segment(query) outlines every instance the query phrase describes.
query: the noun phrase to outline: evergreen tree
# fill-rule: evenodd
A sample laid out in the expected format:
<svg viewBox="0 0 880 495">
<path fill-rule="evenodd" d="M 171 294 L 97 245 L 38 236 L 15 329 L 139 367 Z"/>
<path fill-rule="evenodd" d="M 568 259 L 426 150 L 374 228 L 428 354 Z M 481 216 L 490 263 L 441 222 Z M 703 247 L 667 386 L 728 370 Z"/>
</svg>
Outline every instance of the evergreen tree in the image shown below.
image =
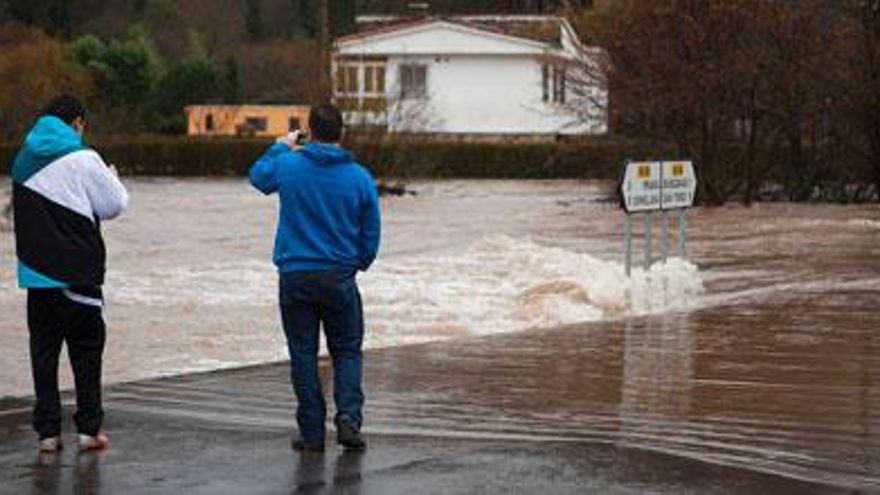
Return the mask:
<svg viewBox="0 0 880 495">
<path fill-rule="evenodd" d="M 187 128 L 184 113 L 184 106 L 192 104 L 199 104 L 215 101 L 222 88 L 221 77 L 213 61 L 205 56 L 195 54 L 170 68 L 162 77 L 147 101 L 141 122 L 147 129 L 167 134 L 183 134 Z"/>
<path fill-rule="evenodd" d="M 226 59 L 223 76 L 223 100 L 225 103 L 236 104 L 241 102 L 241 89 L 239 75 L 239 66 L 237 60 L 231 56 Z"/>
<path fill-rule="evenodd" d="M 72 30 L 72 24 L 73 0 L 46 0 L 42 1 L 26 0 L 5 0 L 5 6 L 2 10 L 13 19 L 27 25 L 40 27 L 52 34 L 59 34 L 63 36 L 69 36 Z"/>
<path fill-rule="evenodd" d="M 94 35 L 82 36 L 73 45 L 73 58 L 77 64 L 92 71 L 96 80 L 101 98 L 110 105 L 132 108 L 137 108 L 141 106 L 146 95 L 151 91 L 159 77 L 161 70 L 161 63 L 147 35 L 140 33 L 129 40 L 114 40 L 106 44 Z"/>
<path fill-rule="evenodd" d="M 50 31 L 61 35 L 66 38 L 70 37 L 72 30 L 72 0 L 56 0 L 50 3 L 49 16 Z"/>
<path fill-rule="evenodd" d="M 332 31 L 333 35 L 338 36 L 348 34 L 355 31 L 355 13 L 356 9 L 355 4 L 355 0 L 333 0 L 330 4 L 330 11 L 332 19 Z"/>
<path fill-rule="evenodd" d="M 245 20 L 247 32 L 252 41 L 259 41 L 265 35 L 265 27 L 262 12 L 262 4 L 261 0 L 247 0 Z"/>
<path fill-rule="evenodd" d="M 293 5 L 291 11 L 295 13 L 293 25 L 295 25 L 297 33 L 308 38 L 314 38 L 316 35 L 316 0 L 292 0 Z"/>
</svg>

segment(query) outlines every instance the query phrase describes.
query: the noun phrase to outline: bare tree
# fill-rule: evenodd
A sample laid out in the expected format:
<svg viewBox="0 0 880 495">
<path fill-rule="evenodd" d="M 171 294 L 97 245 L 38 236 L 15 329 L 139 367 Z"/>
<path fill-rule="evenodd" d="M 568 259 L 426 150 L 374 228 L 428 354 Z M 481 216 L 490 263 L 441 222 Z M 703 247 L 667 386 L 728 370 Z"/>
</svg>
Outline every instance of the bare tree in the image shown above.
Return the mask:
<svg viewBox="0 0 880 495">
<path fill-rule="evenodd" d="M 840 80 L 844 82 L 840 92 L 839 107 L 842 111 L 842 125 L 851 124 L 851 131 L 845 136 L 848 146 L 855 151 L 856 159 L 862 160 L 871 172 L 873 185 L 873 193 L 880 202 L 880 0 L 846 0 L 842 8 L 846 24 L 846 41 L 839 53 L 842 59 L 846 60 L 847 66 Z"/>
<path fill-rule="evenodd" d="M 616 132 L 658 142 L 672 142 L 680 154 L 695 158 L 699 167 L 701 201 L 717 205 L 738 194 L 747 202 L 759 198 L 762 183 L 779 183 L 790 199 L 809 199 L 824 195 L 827 187 L 845 188 L 861 177 L 840 153 L 833 138 L 840 135 L 875 158 L 880 150 L 880 116 L 878 109 L 878 0 L 852 0 L 848 22 L 843 9 L 820 0 L 784 1 L 742 0 L 620 0 L 578 15 L 576 23 L 588 44 L 605 47 L 610 57 L 608 85 L 611 101 L 610 113 Z M 880 165 L 875 165 L 875 181 L 880 181 Z M 590 74 L 590 65 L 581 63 L 585 73 Z"/>
<path fill-rule="evenodd" d="M 74 71 L 67 67 L 63 44 L 35 28 L 8 23 L 0 25 L 0 104 L 0 139 L 11 141 L 19 139 L 41 107 L 55 93 L 64 90 L 87 96 L 91 92 L 92 81 L 89 75 L 83 71 Z"/>
<path fill-rule="evenodd" d="M 861 32 L 864 64 L 862 63 L 864 83 L 866 90 L 866 115 L 863 126 L 868 135 L 869 161 L 873 162 L 874 176 L 874 192 L 880 202 L 880 0 L 863 0 L 861 7 Z"/>
<path fill-rule="evenodd" d="M 530 105 L 528 109 L 547 115 L 565 115 L 571 119 L 567 125 L 579 127 L 583 126 L 598 131 L 604 122 L 607 126 L 609 108 L 608 87 L 609 74 L 613 68 L 606 52 L 600 48 L 585 46 L 578 43 L 574 54 L 568 55 L 550 54 L 539 57 L 538 62 L 541 71 L 542 101 L 544 105 L 535 107 Z"/>
</svg>

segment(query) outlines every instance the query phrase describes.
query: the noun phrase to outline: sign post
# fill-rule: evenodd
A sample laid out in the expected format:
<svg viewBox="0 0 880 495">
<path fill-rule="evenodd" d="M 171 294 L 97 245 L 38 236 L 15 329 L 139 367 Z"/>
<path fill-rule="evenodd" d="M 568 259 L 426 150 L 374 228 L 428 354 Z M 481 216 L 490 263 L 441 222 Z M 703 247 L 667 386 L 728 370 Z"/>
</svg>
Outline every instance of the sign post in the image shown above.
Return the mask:
<svg viewBox="0 0 880 495">
<path fill-rule="evenodd" d="M 696 178 L 691 161 L 645 161 L 627 163 L 621 187 L 621 192 L 623 199 L 623 207 L 627 214 L 626 233 L 626 272 L 628 276 L 631 272 L 632 244 L 632 215 L 644 213 L 645 243 L 644 247 L 645 257 L 645 269 L 649 269 L 652 263 L 652 215 L 654 211 L 661 211 L 661 230 L 662 254 L 664 262 L 669 255 L 668 222 L 667 211 L 672 210 L 679 210 L 679 256 L 686 256 L 685 225 L 685 209 L 692 206 L 696 190 Z"/>
<path fill-rule="evenodd" d="M 649 211 L 645 216 L 644 222 L 645 228 L 644 260 L 644 266 L 645 270 L 649 269 L 652 262 L 652 247 L 653 243 L 652 234 L 652 227 L 653 213 Z"/>
<path fill-rule="evenodd" d="M 627 275 L 629 275 L 630 268 L 632 261 L 632 216 L 627 214 L 626 219 L 626 247 L 625 245 L 626 258 L 625 262 Z"/>
<path fill-rule="evenodd" d="M 682 257 L 686 257 L 686 240 L 685 236 L 686 228 L 686 223 L 685 210 L 681 209 L 679 212 L 679 251 Z"/>
</svg>

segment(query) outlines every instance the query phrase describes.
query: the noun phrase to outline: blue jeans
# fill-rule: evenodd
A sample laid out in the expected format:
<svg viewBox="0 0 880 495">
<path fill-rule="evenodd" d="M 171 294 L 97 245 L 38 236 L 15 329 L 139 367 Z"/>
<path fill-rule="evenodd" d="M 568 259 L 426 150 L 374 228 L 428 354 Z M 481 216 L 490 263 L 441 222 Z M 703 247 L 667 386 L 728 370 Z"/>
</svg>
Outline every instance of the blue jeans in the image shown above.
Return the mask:
<svg viewBox="0 0 880 495">
<path fill-rule="evenodd" d="M 333 363 L 333 395 L 337 413 L 335 419 L 360 428 L 364 398 L 362 387 L 362 348 L 364 329 L 361 299 L 356 282 L 356 271 L 352 269 L 334 269 L 321 271 L 281 273 L 280 278 L 279 295 L 282 320 L 288 344 L 291 379 L 298 403 L 296 417 L 301 436 L 306 442 L 323 442 L 325 433 L 326 407 L 318 370 L 319 327 L 323 326 L 327 344 Z"/>
</svg>

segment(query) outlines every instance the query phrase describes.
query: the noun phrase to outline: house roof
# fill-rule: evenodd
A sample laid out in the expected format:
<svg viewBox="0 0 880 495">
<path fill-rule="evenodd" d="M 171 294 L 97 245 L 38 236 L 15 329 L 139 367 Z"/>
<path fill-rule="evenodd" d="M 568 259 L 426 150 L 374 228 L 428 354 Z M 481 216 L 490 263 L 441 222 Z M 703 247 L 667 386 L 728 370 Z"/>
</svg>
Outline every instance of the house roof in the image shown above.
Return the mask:
<svg viewBox="0 0 880 495">
<path fill-rule="evenodd" d="M 419 18 L 406 18 L 394 16 L 364 16 L 357 19 L 357 32 L 353 34 L 339 38 L 338 43 L 347 43 L 410 29 L 439 22 L 443 22 L 487 32 L 545 44 L 555 48 L 561 47 L 562 25 L 565 21 L 561 18 L 553 16 L 427 16 Z"/>
</svg>

